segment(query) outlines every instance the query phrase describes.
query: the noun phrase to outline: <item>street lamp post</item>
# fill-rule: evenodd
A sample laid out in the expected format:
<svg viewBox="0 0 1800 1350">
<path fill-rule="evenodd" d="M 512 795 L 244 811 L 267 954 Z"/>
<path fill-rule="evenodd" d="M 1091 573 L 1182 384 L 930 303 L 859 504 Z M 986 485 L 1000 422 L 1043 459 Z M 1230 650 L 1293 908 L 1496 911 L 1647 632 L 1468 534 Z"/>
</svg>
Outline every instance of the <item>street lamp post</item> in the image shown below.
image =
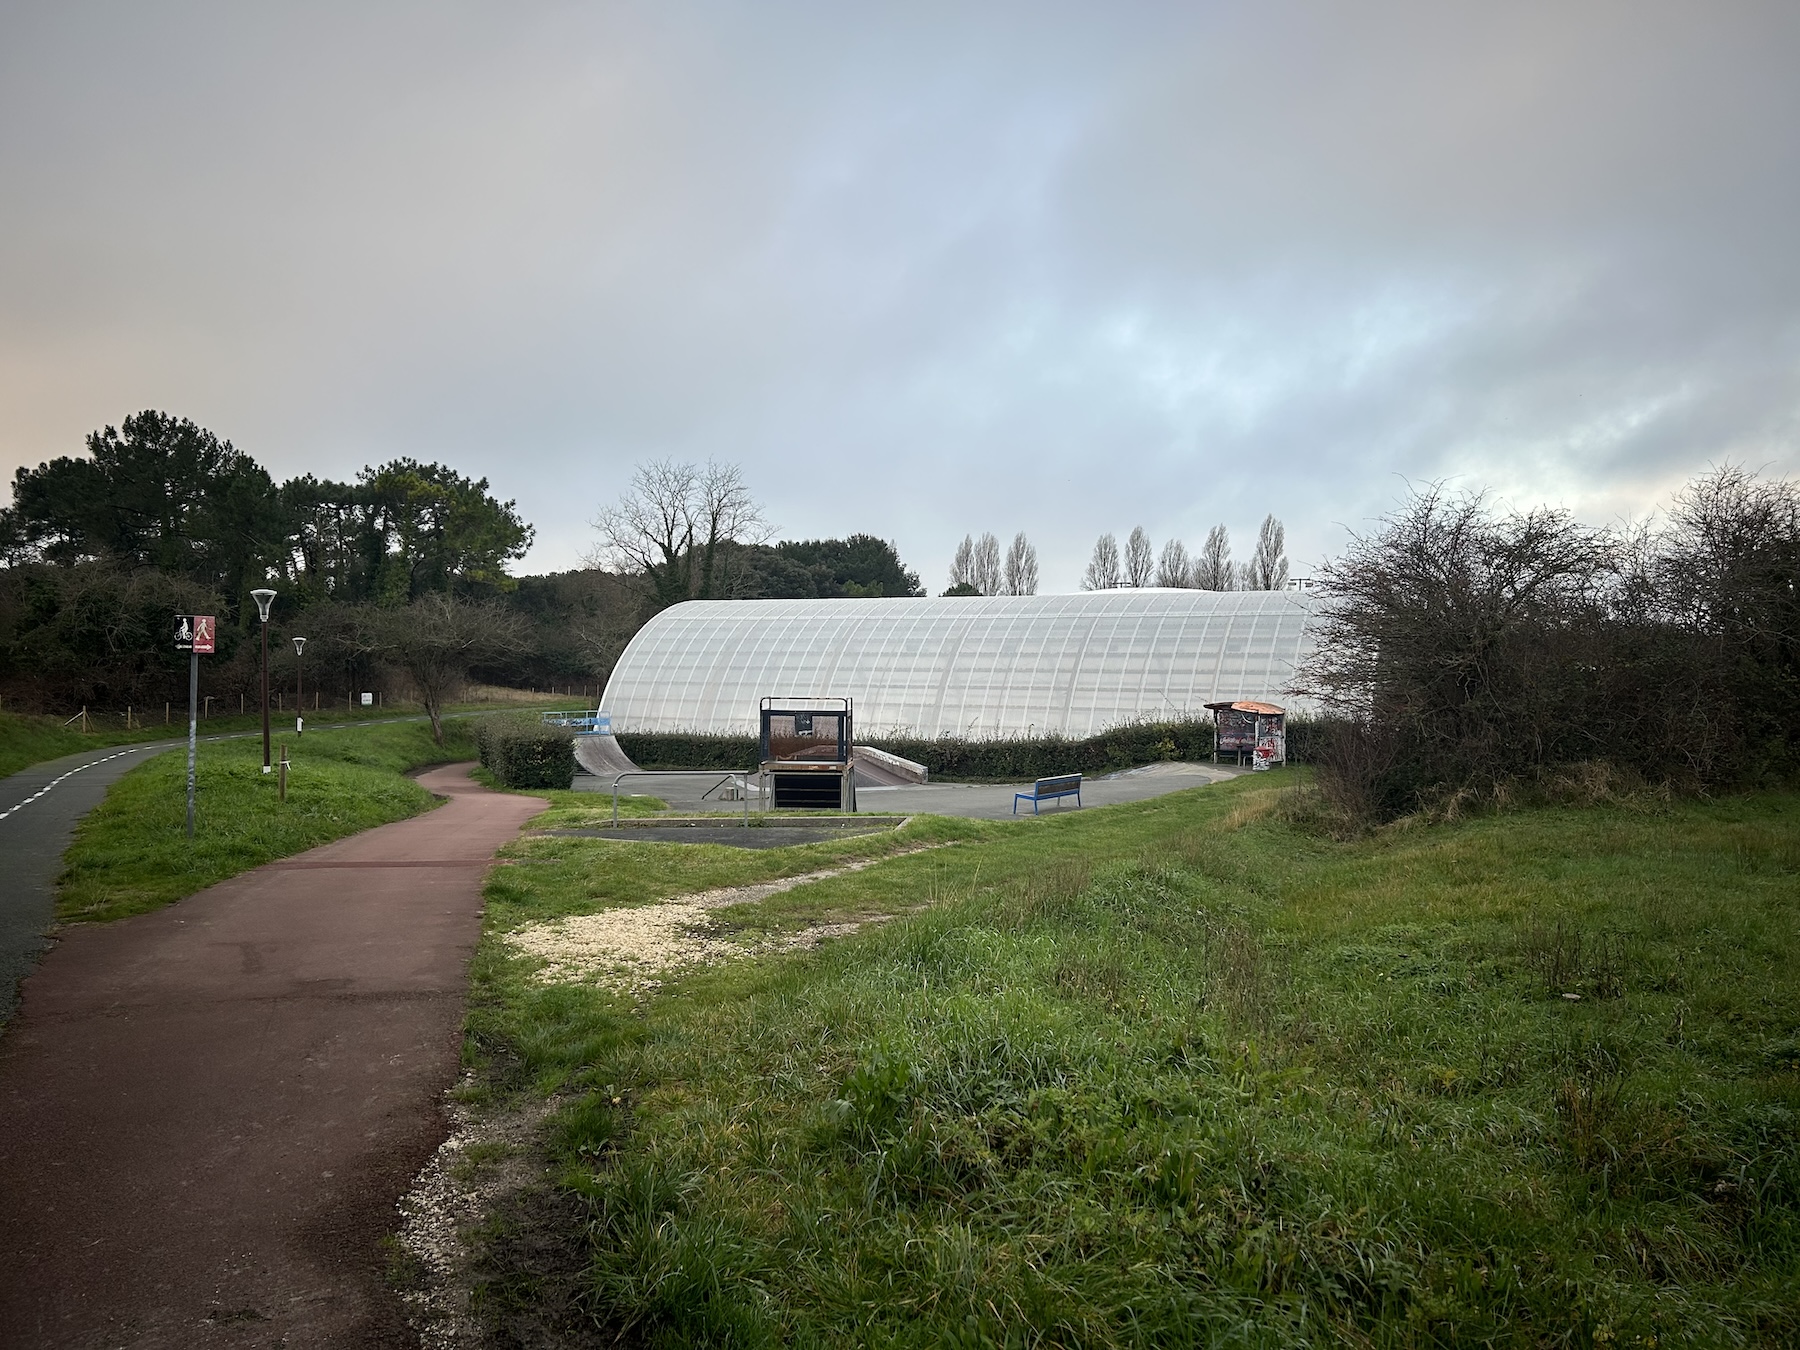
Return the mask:
<svg viewBox="0 0 1800 1350">
<path fill-rule="evenodd" d="M 309 640 L 305 637 L 297 636 L 292 638 L 295 648 L 297 661 L 296 672 L 296 736 L 303 735 L 303 669 L 302 662 L 304 645 Z"/>
<path fill-rule="evenodd" d="M 276 595 L 275 590 L 264 588 L 253 589 L 251 595 L 258 605 L 261 624 L 261 688 L 264 761 L 262 771 L 266 774 L 271 772 L 268 664 L 268 631 L 267 627 L 271 604 Z"/>
</svg>

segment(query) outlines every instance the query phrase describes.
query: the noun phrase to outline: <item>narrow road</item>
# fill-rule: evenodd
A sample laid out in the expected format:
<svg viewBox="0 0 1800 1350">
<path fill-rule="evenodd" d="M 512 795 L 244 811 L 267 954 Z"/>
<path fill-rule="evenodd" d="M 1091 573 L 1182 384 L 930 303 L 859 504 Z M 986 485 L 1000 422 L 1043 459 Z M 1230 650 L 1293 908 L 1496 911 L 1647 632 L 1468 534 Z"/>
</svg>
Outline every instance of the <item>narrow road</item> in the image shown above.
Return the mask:
<svg viewBox="0 0 1800 1350">
<path fill-rule="evenodd" d="M 381 1239 L 395 1228 L 395 1204 L 443 1136 L 440 1096 L 456 1074 L 467 964 L 480 930 L 480 888 L 495 849 L 544 805 L 540 800 L 484 791 L 458 765 L 421 775 L 422 784 L 451 799 L 439 809 L 243 874 L 166 909 L 112 924 L 69 928 L 24 984 L 20 1012 L 0 1039 L 0 1345 L 27 1347 L 393 1346 L 407 1341 L 399 1304 L 385 1286 Z"/>
<path fill-rule="evenodd" d="M 54 917 L 54 884 L 77 822 L 104 798 L 107 787 L 148 758 L 172 747 L 172 741 L 91 750 L 34 765 L 0 780 L 0 938 L 0 1027 L 16 1009 L 18 986 L 50 944 L 44 936 Z"/>
</svg>

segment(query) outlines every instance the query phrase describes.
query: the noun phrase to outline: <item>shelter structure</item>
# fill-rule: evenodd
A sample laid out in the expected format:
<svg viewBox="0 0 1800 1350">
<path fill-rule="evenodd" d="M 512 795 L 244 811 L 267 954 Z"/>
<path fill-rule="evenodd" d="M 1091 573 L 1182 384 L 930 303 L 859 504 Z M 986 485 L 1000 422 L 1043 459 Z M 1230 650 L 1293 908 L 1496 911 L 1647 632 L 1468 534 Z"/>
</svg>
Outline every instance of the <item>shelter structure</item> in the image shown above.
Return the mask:
<svg viewBox="0 0 1800 1350">
<path fill-rule="evenodd" d="M 1253 769 L 1265 770 L 1286 762 L 1285 709 L 1273 704 L 1248 700 L 1208 703 L 1215 716 L 1214 761 L 1228 755 L 1240 765 L 1248 758 Z"/>
<path fill-rule="evenodd" d="M 771 689 L 809 695 L 831 690 L 853 698 L 863 736 L 983 739 L 1038 735 L 1084 737 L 1133 721 L 1201 718 L 1212 701 L 1281 698 L 1311 649 L 1312 599 L 1303 593 L 1124 589 L 1069 595 L 686 602 L 659 613 L 634 637 L 614 669 L 603 700 L 617 731 L 759 734 L 758 708 Z"/>
<path fill-rule="evenodd" d="M 853 702 L 846 698 L 764 698 L 760 702 L 759 756 L 761 772 L 772 793 L 773 805 L 779 808 L 855 810 L 855 773 L 852 760 Z"/>
</svg>

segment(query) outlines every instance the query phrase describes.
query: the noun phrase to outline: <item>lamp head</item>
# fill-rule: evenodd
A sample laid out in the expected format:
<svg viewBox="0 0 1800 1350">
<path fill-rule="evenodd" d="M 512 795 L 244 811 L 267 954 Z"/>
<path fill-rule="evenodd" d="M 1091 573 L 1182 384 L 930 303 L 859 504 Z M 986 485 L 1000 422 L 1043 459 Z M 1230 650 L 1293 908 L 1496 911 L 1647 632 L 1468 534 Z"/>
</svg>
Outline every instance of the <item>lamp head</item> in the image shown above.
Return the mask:
<svg viewBox="0 0 1800 1350">
<path fill-rule="evenodd" d="M 268 621 L 271 604 L 277 593 L 273 589 L 259 588 L 251 591 L 251 596 L 256 601 L 259 611 L 260 619 L 264 624 Z"/>
<path fill-rule="evenodd" d="M 306 637 L 298 636 L 292 638 L 294 644 L 297 657 L 303 655 L 303 650 L 304 646 L 308 640 Z"/>
</svg>

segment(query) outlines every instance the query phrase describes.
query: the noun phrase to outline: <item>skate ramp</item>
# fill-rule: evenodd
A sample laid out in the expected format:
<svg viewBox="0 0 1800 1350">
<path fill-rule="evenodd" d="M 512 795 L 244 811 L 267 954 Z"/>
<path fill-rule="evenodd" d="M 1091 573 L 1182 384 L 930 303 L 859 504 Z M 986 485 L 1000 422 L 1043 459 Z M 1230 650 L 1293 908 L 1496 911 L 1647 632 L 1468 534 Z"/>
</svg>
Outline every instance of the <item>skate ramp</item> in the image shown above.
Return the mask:
<svg viewBox="0 0 1800 1350">
<path fill-rule="evenodd" d="M 609 778 L 621 773 L 638 772 L 638 767 L 619 746 L 614 736 L 607 734 L 592 734 L 575 737 L 574 743 L 576 760 L 581 769 L 591 775 Z"/>
<path fill-rule="evenodd" d="M 880 787 L 917 785 L 928 781 L 928 770 L 926 766 L 869 746 L 855 746 L 853 750 L 855 771 L 859 785 Z"/>
</svg>

